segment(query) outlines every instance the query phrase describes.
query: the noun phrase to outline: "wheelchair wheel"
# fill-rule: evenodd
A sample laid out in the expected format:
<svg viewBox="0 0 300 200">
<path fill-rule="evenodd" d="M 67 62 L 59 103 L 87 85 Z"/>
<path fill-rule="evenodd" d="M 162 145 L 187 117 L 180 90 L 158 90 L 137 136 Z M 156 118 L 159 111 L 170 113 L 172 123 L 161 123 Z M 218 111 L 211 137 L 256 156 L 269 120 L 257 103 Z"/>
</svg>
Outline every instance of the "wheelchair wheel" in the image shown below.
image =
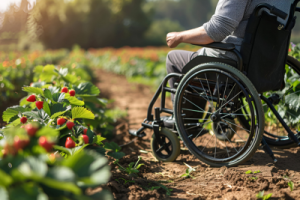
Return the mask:
<svg viewBox="0 0 300 200">
<path fill-rule="evenodd" d="M 160 146 L 158 143 L 154 134 L 153 135 L 150 142 L 153 156 L 158 160 L 160 161 L 167 162 L 173 162 L 180 154 L 180 145 L 178 137 L 175 133 L 170 130 L 166 128 L 162 128 L 160 132 L 161 137 L 162 141 L 163 139 L 164 145 Z"/>
<path fill-rule="evenodd" d="M 300 77 L 300 62 L 292 57 L 288 56 L 286 66 L 286 72 L 284 80 L 285 82 L 285 87 L 283 91 L 267 92 L 266 96 L 277 95 L 281 98 L 277 105 L 274 105 L 279 114 L 284 120 L 292 131 L 296 134 L 299 140 L 300 136 L 297 133 L 299 129 L 300 113 L 299 105 L 292 105 L 293 101 L 297 102 L 300 98 L 300 85 L 296 87 L 293 85 L 299 81 Z M 265 116 L 265 121 L 264 136 L 266 141 L 269 145 L 274 146 L 278 148 L 288 148 L 292 147 L 297 146 L 288 136 L 287 132 L 273 113 L 263 101 L 263 105 Z M 245 128 L 249 127 L 247 115 L 240 115 L 239 117 L 241 122 Z M 247 111 L 243 109 L 243 113 L 247 113 Z"/>
<path fill-rule="evenodd" d="M 205 63 L 194 68 L 187 73 L 180 82 L 175 95 L 174 111 L 177 129 L 180 136 L 189 151 L 199 159 L 209 165 L 218 167 L 223 166 L 234 166 L 242 163 L 248 160 L 253 155 L 260 144 L 263 134 L 264 116 L 260 99 L 256 90 L 248 78 L 238 70 L 225 64 L 219 63 Z M 238 113 L 242 108 L 246 108 L 249 113 L 245 114 L 250 119 L 249 128 L 244 128 L 237 119 Z M 199 105 L 195 98 L 207 101 L 206 104 Z M 241 104 L 241 99 L 247 103 L 246 105 Z"/>
</svg>

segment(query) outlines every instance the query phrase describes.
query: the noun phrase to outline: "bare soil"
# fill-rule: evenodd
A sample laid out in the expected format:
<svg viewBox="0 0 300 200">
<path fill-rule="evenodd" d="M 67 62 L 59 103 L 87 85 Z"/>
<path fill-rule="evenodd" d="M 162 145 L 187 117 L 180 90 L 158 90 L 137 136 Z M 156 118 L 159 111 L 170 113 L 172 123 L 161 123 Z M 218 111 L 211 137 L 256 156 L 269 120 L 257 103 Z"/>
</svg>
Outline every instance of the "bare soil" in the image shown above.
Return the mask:
<svg viewBox="0 0 300 200">
<path fill-rule="evenodd" d="M 117 165 L 113 164 L 113 159 L 110 163 L 112 170 L 112 177 L 107 186 L 113 193 L 115 199 L 122 200 L 128 199 L 132 200 L 161 199 L 191 199 L 195 200 L 206 199 L 225 199 L 229 200 L 240 199 L 256 199 L 256 194 L 260 191 L 265 191 L 264 194 L 274 193 L 270 199 L 300 199 L 300 169 L 299 148 L 293 148 L 285 150 L 273 149 L 278 162 L 274 164 L 269 156 L 259 149 L 253 157 L 243 165 L 231 168 L 212 168 L 201 162 L 196 158 L 182 145 L 181 154 L 175 162 L 169 163 L 158 162 L 151 154 L 150 141 L 152 135 L 152 131 L 146 131 L 147 135 L 143 138 L 136 138 L 128 134 L 128 129 L 138 129 L 143 121 L 146 117 L 148 105 L 155 92 L 151 87 L 139 84 L 129 83 L 124 76 L 117 75 L 97 69 L 96 73 L 99 80 L 97 85 L 100 89 L 102 97 L 116 100 L 109 107 L 116 107 L 127 111 L 128 115 L 125 119 L 118 121 L 115 130 L 115 134 L 114 141 L 122 147 L 122 151 L 127 155 L 118 162 L 125 167 L 131 162 L 136 162 L 141 155 L 143 165 L 139 170 L 138 177 L 131 177 L 119 170 Z M 179 176 L 185 173 L 187 167 L 184 163 L 196 168 L 196 171 L 191 174 L 194 178 L 184 178 Z M 247 170 L 255 171 L 259 170 L 261 173 L 253 174 L 245 174 Z M 289 180 L 294 183 L 294 189 L 292 192 L 288 185 Z M 172 108 L 171 102 L 167 100 L 167 107 Z M 171 194 L 168 195 L 167 190 L 160 185 L 166 186 Z M 155 105 L 159 108 L 159 102 Z"/>
</svg>

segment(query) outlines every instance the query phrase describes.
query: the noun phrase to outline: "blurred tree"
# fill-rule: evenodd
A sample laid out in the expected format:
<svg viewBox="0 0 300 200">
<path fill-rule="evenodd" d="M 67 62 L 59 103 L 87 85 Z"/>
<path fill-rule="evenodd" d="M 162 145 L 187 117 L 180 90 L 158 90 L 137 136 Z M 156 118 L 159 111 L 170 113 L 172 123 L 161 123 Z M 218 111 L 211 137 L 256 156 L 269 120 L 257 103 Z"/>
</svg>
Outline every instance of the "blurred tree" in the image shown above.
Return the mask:
<svg viewBox="0 0 300 200">
<path fill-rule="evenodd" d="M 0 30 L 0 34 L 5 32 L 16 33 L 17 33 L 26 29 L 26 23 L 28 15 L 29 4 L 27 0 L 22 0 L 19 6 L 14 5 L 12 4 L 5 13 L 4 12 L 2 19 L 3 17 L 2 25 Z"/>
<path fill-rule="evenodd" d="M 182 31 L 183 29 L 183 28 L 178 22 L 169 20 L 170 19 L 163 19 L 161 20 L 155 20 L 151 25 L 148 31 L 146 32 L 145 37 L 148 43 L 155 46 L 164 45 L 166 44 L 166 34 L 170 32 L 178 31 Z"/>
<path fill-rule="evenodd" d="M 65 47 L 70 48 L 75 44 L 77 44 L 84 48 L 94 48 L 108 46 L 120 47 L 126 45 L 142 45 L 144 40 L 142 36 L 151 24 L 151 16 L 142 9 L 142 6 L 145 0 L 74 0 L 70 1 L 52 0 L 38 0 L 36 5 L 32 11 L 28 21 L 29 32 L 32 38 L 38 38 L 48 48 L 60 48 Z"/>
<path fill-rule="evenodd" d="M 203 0 L 158 0 L 154 1 L 149 1 L 149 5 L 151 3 L 155 11 L 155 19 L 167 19 L 179 22 L 181 26 L 187 29 L 198 27 L 202 25 L 210 19 L 211 12 L 213 8 L 212 7 L 211 1 Z"/>
</svg>

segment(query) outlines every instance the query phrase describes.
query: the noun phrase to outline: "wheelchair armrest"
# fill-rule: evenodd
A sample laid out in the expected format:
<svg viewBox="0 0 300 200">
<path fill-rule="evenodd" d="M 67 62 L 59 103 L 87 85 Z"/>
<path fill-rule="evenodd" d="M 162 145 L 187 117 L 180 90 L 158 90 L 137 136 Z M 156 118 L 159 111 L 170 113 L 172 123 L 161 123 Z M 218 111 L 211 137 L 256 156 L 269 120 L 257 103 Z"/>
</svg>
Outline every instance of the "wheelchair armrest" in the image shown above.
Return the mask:
<svg viewBox="0 0 300 200">
<path fill-rule="evenodd" d="M 235 45 L 230 43 L 212 42 L 214 43 L 207 44 L 203 45 L 205 44 L 193 44 L 193 45 L 205 47 L 216 49 L 225 50 L 230 51 L 235 49 Z"/>
</svg>

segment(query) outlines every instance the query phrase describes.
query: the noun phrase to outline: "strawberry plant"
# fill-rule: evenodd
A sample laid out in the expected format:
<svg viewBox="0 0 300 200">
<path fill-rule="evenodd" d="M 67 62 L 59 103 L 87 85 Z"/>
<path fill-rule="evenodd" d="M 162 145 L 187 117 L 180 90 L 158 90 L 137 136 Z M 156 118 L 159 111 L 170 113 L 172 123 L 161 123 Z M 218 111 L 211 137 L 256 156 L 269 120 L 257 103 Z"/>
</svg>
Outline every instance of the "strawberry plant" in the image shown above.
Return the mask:
<svg viewBox="0 0 300 200">
<path fill-rule="evenodd" d="M 104 104 L 96 97 L 100 92 L 98 88 L 89 82 L 82 82 L 68 73 L 67 69 L 57 69 L 51 65 L 44 66 L 46 67 L 39 66 L 35 68 L 35 72 L 39 74 L 41 80 L 40 85 L 28 86 L 23 87 L 23 91 L 30 94 L 20 101 L 20 105 L 7 108 L 2 117 L 8 124 L 3 130 L 13 127 L 19 127 L 21 123 L 36 122 L 42 126 L 53 128 L 59 132 L 58 141 L 58 145 L 54 145 L 53 148 L 61 153 L 62 156 L 67 157 L 72 155 L 78 150 L 84 148 L 92 149 L 104 155 L 106 151 L 105 149 L 111 149 L 106 154 L 118 159 L 125 155 L 118 150 L 120 150 L 118 145 L 111 143 L 105 145 L 101 142 L 105 139 L 93 131 L 94 127 L 93 124 L 100 124 L 102 120 L 107 120 L 102 109 L 94 106 L 94 102 L 99 103 L 104 106 Z M 76 91 L 76 96 L 71 96 L 67 91 L 69 87 Z M 40 141 L 45 142 L 44 147 L 47 151 L 51 145 L 46 142 L 47 140 Z M 88 130 L 87 124 L 92 124 Z M 81 137 L 84 133 L 87 137 Z M 37 99 L 41 101 L 32 102 Z M 68 88 L 63 85 L 69 85 Z M 53 82 L 55 79 L 55 85 Z M 28 97 L 30 101 L 27 101 Z"/>
<path fill-rule="evenodd" d="M 1 177 L 0 186 L 0 200 L 17 199 L 71 199 L 77 200 L 85 199 L 89 200 L 96 199 L 113 199 L 112 195 L 104 189 L 100 192 L 93 195 L 86 195 L 85 190 L 90 187 L 98 187 L 108 181 L 110 177 L 110 170 L 107 164 L 107 159 L 93 151 L 79 151 L 71 157 L 65 158 L 59 156 L 57 157 L 54 153 L 48 154 L 52 151 L 52 147 L 56 142 L 59 132 L 55 129 L 41 125 L 34 137 L 29 137 L 26 128 L 21 128 L 11 127 L 3 131 L 3 137 L 1 143 L 4 143 L 4 147 L 0 147 L 0 173 Z"/>
<path fill-rule="evenodd" d="M 138 166 L 139 161 L 143 159 L 139 156 L 137 161 L 136 163 L 132 162 L 129 164 L 127 168 L 123 167 L 120 163 L 119 165 L 119 161 L 117 158 L 114 162 L 114 164 L 116 164 L 120 167 L 119 169 L 125 172 L 131 176 L 136 177 L 139 172 L 139 170 L 138 169 L 143 165 L 145 164 L 139 164 Z"/>
</svg>

